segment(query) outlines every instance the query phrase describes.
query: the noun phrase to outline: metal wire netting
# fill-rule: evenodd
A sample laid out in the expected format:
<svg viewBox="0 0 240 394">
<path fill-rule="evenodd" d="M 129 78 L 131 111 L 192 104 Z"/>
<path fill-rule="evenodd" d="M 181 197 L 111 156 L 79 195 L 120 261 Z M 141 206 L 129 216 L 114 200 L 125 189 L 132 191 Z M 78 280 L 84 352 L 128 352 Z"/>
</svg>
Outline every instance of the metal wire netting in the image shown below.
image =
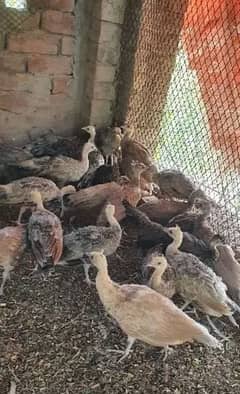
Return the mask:
<svg viewBox="0 0 240 394">
<path fill-rule="evenodd" d="M 34 5 L 34 0 L 0 0 L 0 33 L 6 33 L 13 32 L 25 29 L 26 25 L 25 25 L 27 21 L 30 17 L 36 10 L 35 3 Z"/>
<path fill-rule="evenodd" d="M 150 148 L 160 168 L 174 168 L 180 170 L 189 176 L 217 201 L 220 207 L 213 216 L 213 223 L 217 231 L 223 233 L 234 246 L 240 246 L 239 236 L 240 232 L 239 220 L 240 216 L 240 180 L 239 176 L 240 162 L 240 66 L 239 35 L 240 7 L 237 0 L 226 1 L 220 0 L 159 1 L 155 0 L 128 0 L 125 15 L 122 38 L 121 61 L 118 77 L 118 100 L 116 108 L 116 121 L 121 122 L 125 121 L 135 127 L 137 137 Z"/>
</svg>

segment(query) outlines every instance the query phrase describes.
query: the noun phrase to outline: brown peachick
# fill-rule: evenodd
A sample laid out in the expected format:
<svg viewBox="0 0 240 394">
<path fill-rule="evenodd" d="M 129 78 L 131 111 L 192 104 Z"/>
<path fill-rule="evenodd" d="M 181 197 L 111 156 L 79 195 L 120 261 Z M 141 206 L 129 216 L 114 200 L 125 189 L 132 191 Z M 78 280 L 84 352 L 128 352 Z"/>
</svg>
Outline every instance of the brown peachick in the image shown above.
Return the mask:
<svg viewBox="0 0 240 394">
<path fill-rule="evenodd" d="M 36 269 L 40 266 L 40 268 L 46 268 L 44 267 L 52 266 L 58 262 L 62 254 L 63 246 L 63 232 L 62 228 L 61 223 L 58 217 L 53 213 L 44 208 L 41 195 L 40 193 L 35 191 L 31 193 L 32 201 L 36 204 L 36 208 L 33 212 L 29 220 L 28 227 L 28 238 L 30 242 L 33 255 L 37 264 Z"/>
<path fill-rule="evenodd" d="M 0 266 L 3 270 L 3 275 L 2 282 L 0 288 L 0 295 L 3 295 L 4 286 L 6 282 L 10 275 L 10 272 L 14 269 L 22 255 L 24 250 L 26 246 L 26 229 L 22 224 L 17 226 L 9 226 L 4 228 L 0 230 L 0 248 L 1 252 L 0 257 Z"/>
</svg>

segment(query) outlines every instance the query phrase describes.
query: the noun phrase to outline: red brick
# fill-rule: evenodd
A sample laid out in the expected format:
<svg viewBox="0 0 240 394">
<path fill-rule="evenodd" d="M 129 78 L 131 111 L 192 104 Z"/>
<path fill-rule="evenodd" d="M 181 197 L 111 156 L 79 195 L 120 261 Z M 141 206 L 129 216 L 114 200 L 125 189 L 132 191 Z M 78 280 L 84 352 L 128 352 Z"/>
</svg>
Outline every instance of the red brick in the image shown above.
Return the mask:
<svg viewBox="0 0 240 394">
<path fill-rule="evenodd" d="M 51 54 L 57 54 L 59 41 L 60 40 L 59 36 L 52 35 L 38 30 L 31 33 L 27 32 L 15 34 L 11 34 L 9 37 L 7 46 L 8 46 L 9 51 L 18 52 L 28 53 Z"/>
<path fill-rule="evenodd" d="M 20 114 L 25 112 L 27 108 L 31 105 L 32 101 L 32 94 L 23 92 L 0 92 L 0 110 L 11 112 L 16 114 Z"/>
<path fill-rule="evenodd" d="M 25 72 L 26 70 L 26 56 L 20 54 L 16 54 L 10 53 L 6 51 L 2 51 L 4 52 L 0 52 L 0 70 L 3 71 L 5 70 L 11 72 Z"/>
<path fill-rule="evenodd" d="M 53 81 L 52 95 L 53 94 L 61 94 L 59 93 L 67 94 L 70 92 L 72 83 L 73 82 L 73 78 L 69 77 L 61 77 L 59 78 L 55 78 Z"/>
<path fill-rule="evenodd" d="M 28 71 L 31 73 L 40 73 L 57 75 L 61 74 L 64 75 L 68 75 L 72 74 L 72 58 L 68 57 L 58 56 L 36 55 L 34 55 L 29 58 L 28 63 Z"/>
<path fill-rule="evenodd" d="M 30 74 L 25 73 L 17 74 L 19 73 L 0 72 L 0 90 L 9 91 L 24 91 L 29 93 L 33 93 L 37 96 L 45 95 L 50 93 L 51 86 L 51 82 L 49 78 L 44 76 L 34 76 Z"/>
<path fill-rule="evenodd" d="M 34 14 L 26 18 L 26 20 L 22 23 L 21 28 L 22 31 L 30 30 L 34 30 L 39 28 L 40 20 L 40 12 L 35 12 Z"/>
<path fill-rule="evenodd" d="M 42 20 L 42 28 L 50 32 L 55 33 L 59 33 L 69 35 L 73 35 L 74 33 L 74 25 L 75 17 L 69 13 L 64 13 L 57 11 L 48 10 L 43 13 Z"/>
<path fill-rule="evenodd" d="M 73 55 L 74 49 L 74 42 L 75 44 L 74 38 L 70 37 L 63 37 L 62 42 L 62 49 L 61 51 L 63 55 Z"/>
<path fill-rule="evenodd" d="M 36 8 L 38 7 L 44 9 L 48 9 L 64 11 L 69 11 L 69 12 L 74 10 L 75 2 L 74 0 L 33 0 L 33 4 Z"/>
</svg>

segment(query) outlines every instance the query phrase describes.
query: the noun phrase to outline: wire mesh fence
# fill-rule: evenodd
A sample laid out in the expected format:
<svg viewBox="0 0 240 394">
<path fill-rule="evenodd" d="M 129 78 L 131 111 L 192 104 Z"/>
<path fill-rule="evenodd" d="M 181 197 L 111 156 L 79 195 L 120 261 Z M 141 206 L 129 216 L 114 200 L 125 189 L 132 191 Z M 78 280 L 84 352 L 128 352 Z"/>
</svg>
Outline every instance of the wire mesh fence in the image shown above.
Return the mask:
<svg viewBox="0 0 240 394">
<path fill-rule="evenodd" d="M 174 168 L 180 170 L 190 177 L 215 199 L 219 206 L 213 218 L 213 223 L 217 231 L 223 233 L 228 241 L 235 246 L 240 246 L 240 180 L 239 176 L 240 164 L 240 67 L 239 34 L 240 8 L 238 0 L 225 1 L 219 0 L 160 1 L 154 0 L 128 0 L 123 28 L 121 58 L 118 80 L 118 100 L 116 108 L 116 120 L 120 122 L 125 121 L 135 127 L 137 137 L 150 148 L 160 168 Z"/>
<path fill-rule="evenodd" d="M 18 31 L 24 29 L 24 25 L 28 19 L 36 10 L 35 3 L 34 5 L 34 0 L 0 0 L 0 32 L 1 34 L 13 32 Z"/>
</svg>

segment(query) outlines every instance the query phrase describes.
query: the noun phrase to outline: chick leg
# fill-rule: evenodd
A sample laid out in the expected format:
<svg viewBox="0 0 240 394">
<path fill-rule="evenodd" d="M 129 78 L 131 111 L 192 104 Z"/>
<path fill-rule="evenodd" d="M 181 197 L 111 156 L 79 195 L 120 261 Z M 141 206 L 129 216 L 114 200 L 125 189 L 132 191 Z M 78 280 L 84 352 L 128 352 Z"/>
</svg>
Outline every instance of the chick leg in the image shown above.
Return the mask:
<svg viewBox="0 0 240 394">
<path fill-rule="evenodd" d="M 0 288 L 0 295 L 1 297 L 4 293 L 4 287 L 7 280 L 9 279 L 10 275 L 11 268 L 7 266 L 6 268 L 5 266 L 2 277 L 2 282 Z"/>
<path fill-rule="evenodd" d="M 228 317 L 230 321 L 235 327 L 239 328 L 239 325 L 236 321 L 232 315 L 228 316 Z"/>
<path fill-rule="evenodd" d="M 117 361 L 119 362 L 123 361 L 126 357 L 127 358 L 136 339 L 132 337 L 128 336 L 127 345 L 125 350 L 124 351 L 115 349 L 108 349 L 107 352 L 123 354 L 121 358 Z"/>
<path fill-rule="evenodd" d="M 21 219 L 23 215 L 28 209 L 28 207 L 24 206 L 22 208 L 21 206 L 19 213 L 17 221 L 17 225 L 20 225 L 21 223 Z"/>
<path fill-rule="evenodd" d="M 173 353 L 174 351 L 175 350 L 169 347 L 170 346 L 165 346 L 164 349 L 164 353 L 163 362 L 165 362 L 169 355 Z"/>
<path fill-rule="evenodd" d="M 219 336 L 221 338 L 225 340 L 229 339 L 228 338 L 218 330 L 218 329 L 214 324 L 208 315 L 207 316 L 206 314 L 207 320 L 209 324 L 212 328 Z"/>
<path fill-rule="evenodd" d="M 83 267 L 84 267 L 85 278 L 88 285 L 91 286 L 92 284 L 96 284 L 90 279 L 89 274 L 90 264 L 89 264 L 85 262 L 84 263 Z"/>
<path fill-rule="evenodd" d="M 119 362 L 123 361 L 126 357 L 127 358 L 135 341 L 136 339 L 132 337 L 128 337 L 127 344 L 127 346 L 123 354 L 123 356 L 117 361 Z"/>
<path fill-rule="evenodd" d="M 187 307 L 187 306 L 191 304 L 191 302 L 190 301 L 186 301 L 182 307 L 180 308 L 183 312 Z"/>
</svg>

